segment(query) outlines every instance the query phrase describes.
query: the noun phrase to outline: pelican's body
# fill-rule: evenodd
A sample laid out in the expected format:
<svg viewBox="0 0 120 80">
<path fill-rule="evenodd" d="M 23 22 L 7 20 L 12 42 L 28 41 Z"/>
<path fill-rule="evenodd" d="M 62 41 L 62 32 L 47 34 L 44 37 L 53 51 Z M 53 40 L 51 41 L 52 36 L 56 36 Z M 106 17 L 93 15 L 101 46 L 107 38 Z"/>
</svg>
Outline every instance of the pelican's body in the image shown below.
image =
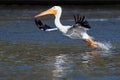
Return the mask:
<svg viewBox="0 0 120 80">
<path fill-rule="evenodd" d="M 55 15 L 55 21 L 54 21 L 56 26 L 64 35 L 69 37 L 73 39 L 83 39 L 89 46 L 94 47 L 97 45 L 97 42 L 93 41 L 91 37 L 87 34 L 87 30 L 89 29 L 89 25 L 88 25 L 87 21 L 84 21 L 84 17 L 82 18 L 78 16 L 79 17 L 75 17 L 75 23 L 76 21 L 75 25 L 71 26 L 67 25 L 66 26 L 61 24 L 60 19 L 62 12 L 62 8 L 59 6 L 55 6 L 50 9 L 39 14 L 35 16 L 35 18 L 45 15 L 51 14 Z M 83 26 L 80 24 L 85 24 Z"/>
<path fill-rule="evenodd" d="M 82 28 L 76 27 L 78 28 L 74 28 L 68 29 L 68 30 L 65 35 L 73 39 L 85 39 L 83 40 L 90 38 L 90 36 L 85 32 L 87 31 Z"/>
</svg>

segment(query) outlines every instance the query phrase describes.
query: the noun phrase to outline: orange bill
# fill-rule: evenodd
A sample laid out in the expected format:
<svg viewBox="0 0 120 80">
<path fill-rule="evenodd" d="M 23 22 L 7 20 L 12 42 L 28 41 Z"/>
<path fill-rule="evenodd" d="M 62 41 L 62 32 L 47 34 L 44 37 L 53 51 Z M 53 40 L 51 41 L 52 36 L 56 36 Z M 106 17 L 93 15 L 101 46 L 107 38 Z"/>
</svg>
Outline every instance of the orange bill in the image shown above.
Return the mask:
<svg viewBox="0 0 120 80">
<path fill-rule="evenodd" d="M 52 8 L 49 9 L 43 12 L 36 15 L 35 18 L 46 15 L 51 14 L 56 15 L 57 13 L 57 11 Z"/>
</svg>

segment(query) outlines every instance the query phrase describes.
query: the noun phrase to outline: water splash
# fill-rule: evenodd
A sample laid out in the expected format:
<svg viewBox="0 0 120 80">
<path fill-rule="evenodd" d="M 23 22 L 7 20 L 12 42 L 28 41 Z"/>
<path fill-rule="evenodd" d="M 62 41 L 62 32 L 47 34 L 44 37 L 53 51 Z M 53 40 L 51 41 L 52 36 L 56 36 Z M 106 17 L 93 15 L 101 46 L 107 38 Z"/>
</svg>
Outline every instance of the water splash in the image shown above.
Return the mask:
<svg viewBox="0 0 120 80">
<path fill-rule="evenodd" d="M 109 42 L 98 42 L 98 46 L 95 47 L 98 49 L 105 50 L 109 50 L 113 48 L 111 43 Z"/>
</svg>

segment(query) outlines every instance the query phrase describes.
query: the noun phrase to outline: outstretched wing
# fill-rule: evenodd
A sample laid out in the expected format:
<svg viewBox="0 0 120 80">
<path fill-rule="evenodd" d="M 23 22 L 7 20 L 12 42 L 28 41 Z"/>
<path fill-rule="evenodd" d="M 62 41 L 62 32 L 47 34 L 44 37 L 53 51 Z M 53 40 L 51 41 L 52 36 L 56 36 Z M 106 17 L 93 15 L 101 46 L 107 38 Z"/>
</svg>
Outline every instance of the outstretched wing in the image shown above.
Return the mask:
<svg viewBox="0 0 120 80">
<path fill-rule="evenodd" d="M 75 25 L 72 26 L 76 27 L 80 26 L 85 28 L 90 29 L 91 27 L 87 21 L 85 20 L 85 16 L 82 16 L 82 17 L 78 14 L 76 15 L 74 15 Z"/>
<path fill-rule="evenodd" d="M 36 18 L 35 21 L 35 23 L 40 30 L 42 30 L 46 31 L 47 29 L 51 29 L 51 27 L 47 25 L 42 23 L 41 20 Z"/>
</svg>

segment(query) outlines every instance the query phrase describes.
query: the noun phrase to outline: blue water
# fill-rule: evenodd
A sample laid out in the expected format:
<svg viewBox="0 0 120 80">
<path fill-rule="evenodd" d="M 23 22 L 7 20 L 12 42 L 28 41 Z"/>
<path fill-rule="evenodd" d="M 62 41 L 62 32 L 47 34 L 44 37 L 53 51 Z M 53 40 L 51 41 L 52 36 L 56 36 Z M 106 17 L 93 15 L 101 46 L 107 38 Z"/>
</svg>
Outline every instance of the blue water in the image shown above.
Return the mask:
<svg viewBox="0 0 120 80">
<path fill-rule="evenodd" d="M 113 6 L 71 6 L 71 8 L 68 6 L 62 6 L 63 8 L 63 13 L 61 18 L 61 22 L 65 25 L 70 25 L 74 24 L 73 16 L 71 15 L 76 14 L 85 15 L 87 20 L 90 24 L 92 28 L 88 32 L 88 34 L 92 36 L 95 40 L 103 43 L 110 44 L 112 47 L 108 50 L 99 50 L 91 48 L 85 45 L 83 41 L 81 40 L 73 40 L 65 36 L 60 32 L 58 31 L 48 32 L 40 31 L 36 26 L 34 22 L 34 16 L 38 13 L 50 8 L 50 6 L 20 6 L 14 5 L 8 6 L 2 5 L 4 6 L 0 6 L 0 80 L 55 80 L 119 80 L 120 78 L 120 23 L 120 11 L 119 6 L 111 5 Z M 47 16 L 41 17 L 41 20 L 52 27 L 55 27 L 54 22 L 54 16 L 48 15 L 50 16 Z"/>
</svg>

